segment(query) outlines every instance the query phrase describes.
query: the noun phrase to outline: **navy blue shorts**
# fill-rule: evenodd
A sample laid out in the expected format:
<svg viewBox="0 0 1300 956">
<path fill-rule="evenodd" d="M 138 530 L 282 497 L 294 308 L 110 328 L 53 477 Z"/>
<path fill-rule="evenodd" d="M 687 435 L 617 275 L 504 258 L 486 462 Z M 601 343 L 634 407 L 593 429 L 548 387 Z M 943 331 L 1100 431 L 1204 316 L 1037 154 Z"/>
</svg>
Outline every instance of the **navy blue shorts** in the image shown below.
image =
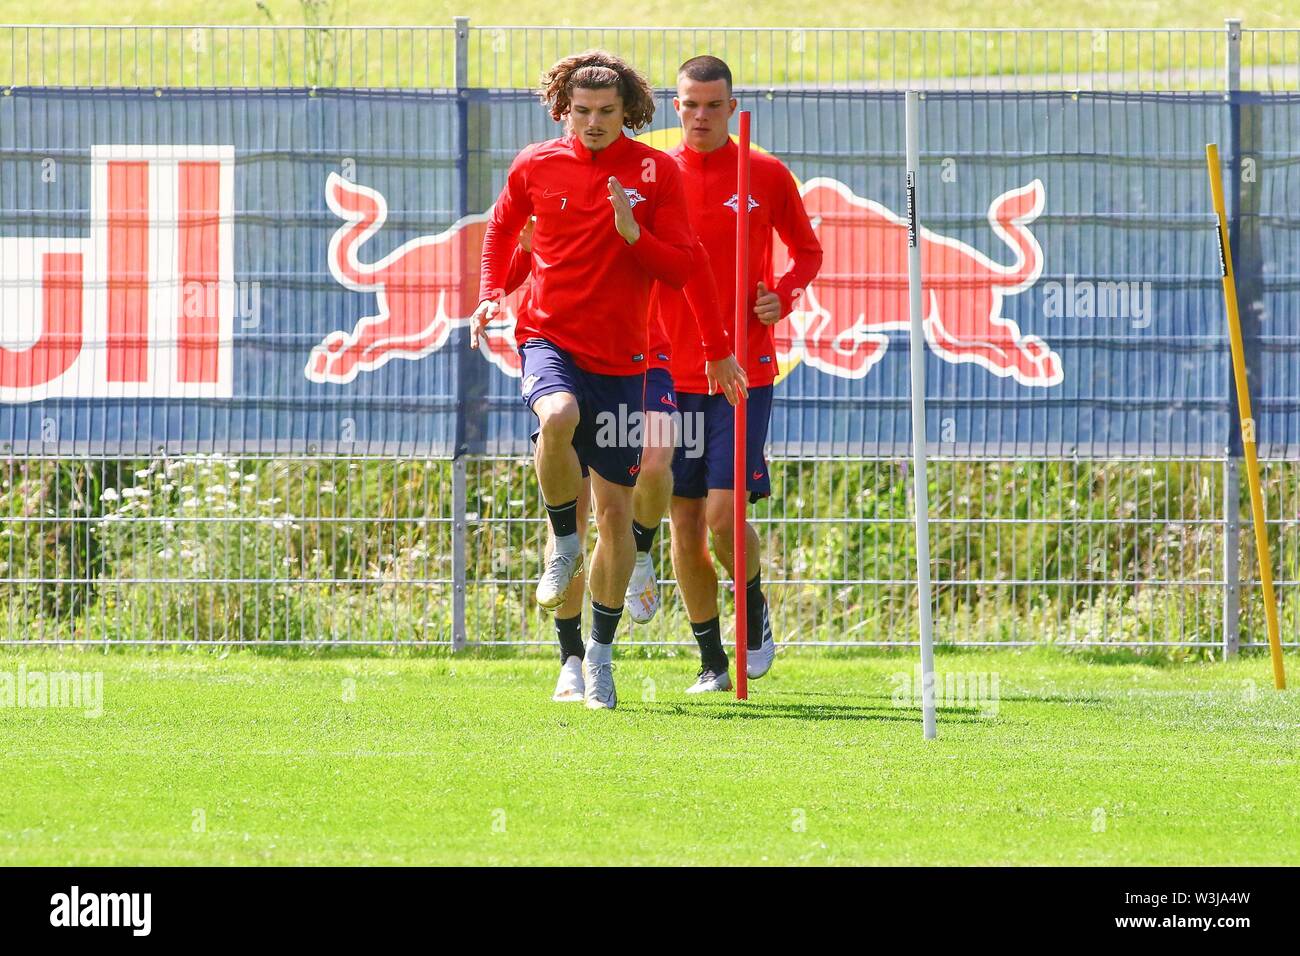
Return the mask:
<svg viewBox="0 0 1300 956">
<path fill-rule="evenodd" d="M 611 483 L 630 487 L 634 485 L 640 468 L 640 429 L 631 430 L 632 416 L 642 412 L 646 383 L 646 375 L 616 376 L 587 372 L 577 367 L 568 354 L 545 339 L 530 339 L 521 346 L 523 400 L 530 410 L 539 398 L 555 392 L 567 392 L 574 395 L 579 407 L 580 420 L 572 441 L 586 478 L 590 469 Z M 535 430 L 531 437 L 536 442 L 539 431 Z"/>
<path fill-rule="evenodd" d="M 642 444 L 644 449 L 650 447 L 662 447 L 666 450 L 671 449 L 675 441 L 680 441 L 679 414 L 674 382 L 668 369 L 660 367 L 648 368 L 645 378 L 644 401 L 645 418 L 643 422 Z M 650 418 L 651 413 L 658 413 L 672 419 L 668 428 L 660 428 L 665 420 Z"/>
<path fill-rule="evenodd" d="M 645 377 L 644 402 L 646 413 L 655 411 L 668 414 L 678 411 L 677 399 L 673 380 L 669 371 L 659 367 L 649 368 Z"/>
<path fill-rule="evenodd" d="M 734 410 L 724 394 L 706 395 L 679 392 L 677 399 L 682 418 L 680 444 L 675 453 L 673 462 L 674 496 L 686 498 L 704 498 L 710 489 L 733 490 Z M 768 431 L 772 404 L 773 385 L 750 388 L 747 403 L 746 429 L 748 489 L 751 503 L 771 494 L 770 477 L 763 451 Z"/>
</svg>

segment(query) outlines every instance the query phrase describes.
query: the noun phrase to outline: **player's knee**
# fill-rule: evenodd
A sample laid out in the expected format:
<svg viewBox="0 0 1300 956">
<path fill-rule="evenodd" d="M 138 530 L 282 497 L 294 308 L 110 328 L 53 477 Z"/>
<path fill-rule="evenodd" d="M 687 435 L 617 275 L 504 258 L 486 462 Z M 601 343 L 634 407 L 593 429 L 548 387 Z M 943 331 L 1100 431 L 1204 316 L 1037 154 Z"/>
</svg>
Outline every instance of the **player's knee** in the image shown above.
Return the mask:
<svg viewBox="0 0 1300 956">
<path fill-rule="evenodd" d="M 708 529 L 701 514 L 686 521 L 674 516 L 671 526 L 671 540 L 674 553 L 688 558 L 701 556 L 708 561 L 709 549 Z"/>
<path fill-rule="evenodd" d="M 677 442 L 677 426 L 673 416 L 650 410 L 645 416 L 643 428 L 643 457 L 653 450 L 667 455 L 670 461 Z"/>
<path fill-rule="evenodd" d="M 540 431 L 545 439 L 567 441 L 571 439 L 578 426 L 580 414 L 576 400 L 572 394 L 558 392 L 544 396 L 534 404 L 534 410 L 539 417 Z"/>
<path fill-rule="evenodd" d="M 704 499 L 685 498 L 674 495 L 671 501 L 669 513 L 673 536 L 679 534 L 688 535 L 703 535 L 708 530 L 705 522 Z"/>
<path fill-rule="evenodd" d="M 647 479 L 655 481 L 671 480 L 671 470 L 674 450 L 671 446 L 667 447 L 648 445 L 642 449 L 641 462 L 641 475 Z"/>
<path fill-rule="evenodd" d="M 708 529 L 716 537 L 724 537 L 726 541 L 731 541 L 731 536 L 734 525 L 734 518 L 730 501 L 710 500 L 706 507 L 705 519 Z"/>
<path fill-rule="evenodd" d="M 596 512 L 597 533 L 606 538 L 620 537 L 623 533 L 631 536 L 632 514 L 632 502 L 630 496 L 618 496 L 617 498 L 597 503 Z"/>
</svg>

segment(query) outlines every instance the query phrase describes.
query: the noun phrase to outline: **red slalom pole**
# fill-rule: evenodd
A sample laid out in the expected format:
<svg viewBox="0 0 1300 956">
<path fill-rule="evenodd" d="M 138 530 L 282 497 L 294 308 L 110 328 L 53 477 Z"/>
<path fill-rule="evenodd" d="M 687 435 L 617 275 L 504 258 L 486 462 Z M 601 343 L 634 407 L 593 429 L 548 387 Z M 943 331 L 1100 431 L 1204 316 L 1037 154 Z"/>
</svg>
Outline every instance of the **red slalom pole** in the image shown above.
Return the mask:
<svg viewBox="0 0 1300 956">
<path fill-rule="evenodd" d="M 747 609 L 745 589 L 747 581 L 746 539 L 747 493 L 746 417 L 747 399 L 742 396 L 735 408 L 733 487 L 733 571 L 736 617 L 736 700 L 747 700 Z M 742 110 L 739 114 L 739 129 L 737 181 L 737 207 L 734 349 L 736 358 L 742 369 L 747 369 L 747 327 L 749 308 L 748 258 L 749 254 L 750 130 L 751 113 Z"/>
</svg>

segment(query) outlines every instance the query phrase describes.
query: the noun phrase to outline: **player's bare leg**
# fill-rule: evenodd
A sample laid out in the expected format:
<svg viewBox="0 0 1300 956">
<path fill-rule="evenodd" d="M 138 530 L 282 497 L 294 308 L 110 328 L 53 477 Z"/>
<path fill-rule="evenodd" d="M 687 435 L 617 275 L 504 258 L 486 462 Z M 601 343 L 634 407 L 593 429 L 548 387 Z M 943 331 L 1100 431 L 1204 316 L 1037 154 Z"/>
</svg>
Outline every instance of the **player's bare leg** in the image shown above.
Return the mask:
<svg viewBox="0 0 1300 956">
<path fill-rule="evenodd" d="M 584 667 L 587 707 L 593 709 L 612 708 L 617 704 L 612 671 L 612 644 L 623 609 L 622 603 L 635 560 L 636 550 L 631 529 L 633 489 L 606 480 L 593 472 L 591 477 L 598 537 L 593 553 L 589 578 L 592 612 L 592 638 L 587 646 Z"/>
<path fill-rule="evenodd" d="M 693 693 L 728 690 L 732 687 L 728 670 L 729 662 L 722 644 L 717 594 L 718 580 L 713 556 L 709 549 L 705 499 L 674 497 L 671 504 L 672 555 L 675 575 L 693 632 L 701 651 L 701 666 L 695 682 L 686 692 Z"/>
<path fill-rule="evenodd" d="M 763 677 L 771 667 L 775 651 L 767 603 L 761 591 L 760 560 L 760 543 L 753 525 L 746 521 L 745 532 L 748 579 L 743 589 L 743 598 L 747 603 L 747 646 L 748 652 L 747 675 L 751 678 Z M 733 513 L 734 492 L 726 489 L 710 489 L 706 501 L 706 519 L 712 538 L 713 549 L 719 561 L 734 579 L 734 522 Z M 738 585 L 735 599 L 742 600 L 742 589 Z"/>
<path fill-rule="evenodd" d="M 585 573 L 580 567 L 571 581 L 563 602 L 555 613 L 555 627 L 560 649 L 562 667 L 552 699 L 557 702 L 582 702 L 585 698 L 583 670 L 584 647 L 581 634 L 581 617 L 585 592 Z M 585 544 L 590 500 L 590 482 L 584 480 L 583 489 L 577 500 L 577 524 L 579 541 Z M 546 552 L 549 558 L 554 546 L 554 536 L 548 527 Z"/>
<path fill-rule="evenodd" d="M 553 392 L 537 399 L 532 406 L 540 424 L 535 455 L 535 466 L 553 537 L 553 543 L 537 587 L 536 600 L 543 608 L 554 609 L 563 603 L 571 581 L 582 570 L 583 559 L 581 542 L 577 533 L 577 505 L 582 486 L 581 466 L 571 441 L 579 422 L 579 410 L 575 397 L 567 392 Z"/>
<path fill-rule="evenodd" d="M 633 489 L 607 481 L 594 472 L 591 476 L 598 538 L 594 551 L 588 583 L 592 599 L 609 607 L 621 609 L 623 596 L 635 559 L 635 547 L 631 531 Z"/>
<path fill-rule="evenodd" d="M 633 495 L 633 533 L 637 554 L 625 596 L 625 605 L 632 620 L 639 624 L 648 623 L 660 608 L 660 596 L 651 553 L 655 536 L 668 509 L 673 487 L 672 464 L 675 442 L 675 426 L 673 416 L 663 413 L 649 412 L 646 417 L 646 432 L 641 458 L 641 465 Z"/>
<path fill-rule="evenodd" d="M 671 508 L 672 558 L 679 589 L 691 621 L 695 622 L 718 616 L 717 588 L 718 582 L 714 560 L 708 546 L 708 528 L 705 518 L 705 499 L 674 497 Z"/>
</svg>

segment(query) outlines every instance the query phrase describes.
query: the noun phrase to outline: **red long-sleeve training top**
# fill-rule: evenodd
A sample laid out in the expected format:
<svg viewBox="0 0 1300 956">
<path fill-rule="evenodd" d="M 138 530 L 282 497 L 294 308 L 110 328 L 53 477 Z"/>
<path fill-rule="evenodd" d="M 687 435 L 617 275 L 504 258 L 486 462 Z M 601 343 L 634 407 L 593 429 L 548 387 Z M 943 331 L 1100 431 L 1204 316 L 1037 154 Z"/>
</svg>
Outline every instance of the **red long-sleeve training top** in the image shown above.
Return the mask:
<svg viewBox="0 0 1300 956">
<path fill-rule="evenodd" d="M 648 337 L 649 365 L 672 370 L 674 345 L 664 325 L 664 316 L 659 304 L 660 296 L 668 294 L 684 298 L 689 316 L 693 318 L 695 324 L 685 324 L 678 330 L 682 336 L 691 338 L 684 347 L 710 361 L 724 358 L 732 353 L 730 334 L 725 323 L 712 270 L 709 266 L 707 252 L 697 238 L 695 242 L 695 255 L 690 277 L 680 291 L 658 283 L 652 293 Z"/>
<path fill-rule="evenodd" d="M 765 325 L 752 313 L 760 280 L 780 298 L 782 318 L 790 313 L 795 301 L 820 268 L 823 254 L 790 171 L 776 157 L 755 151 L 751 153 L 748 325 L 748 358 L 746 370 L 751 388 L 771 384 L 778 372 L 772 326 Z M 667 151 L 681 169 L 693 231 L 706 249 L 717 288 L 723 320 L 729 330 L 734 323 L 738 146 L 730 139 L 717 150 L 703 154 L 682 143 Z M 672 345 L 671 370 L 677 391 L 706 394 L 705 355 L 698 345 L 697 320 L 681 292 L 662 287 L 655 299 L 664 330 Z M 785 274 L 773 281 L 772 238 L 774 229 L 789 250 L 792 262 Z"/>
<path fill-rule="evenodd" d="M 694 243 L 678 165 L 665 154 L 622 134 L 606 148 L 594 153 L 571 135 L 525 147 L 513 162 L 486 229 L 483 243 L 480 301 L 500 296 L 507 285 L 509 266 L 519 233 L 531 214 L 537 220 L 532 241 L 531 285 L 527 305 L 516 326 L 517 346 L 533 338 L 545 338 L 569 354 L 580 369 L 601 374 L 620 375 L 641 374 L 646 368 L 650 295 L 656 281 L 678 289 L 686 283 L 693 266 Z M 606 181 L 614 175 L 628 194 L 641 234 L 631 246 L 617 232 Z"/>
<path fill-rule="evenodd" d="M 707 262 L 707 254 L 697 239 L 695 251 L 695 262 L 689 279 L 682 291 L 698 326 L 701 345 L 706 360 L 718 360 L 731 354 L 730 336 L 722 321 L 722 313 L 711 269 L 697 264 Z M 647 346 L 649 367 L 671 369 L 671 346 L 655 301 L 663 286 L 657 282 L 652 293 Z M 508 295 L 530 278 L 533 261 L 531 253 L 516 245 L 509 264 L 503 290 Z M 520 305 L 521 312 L 527 308 L 527 297 Z"/>
</svg>

